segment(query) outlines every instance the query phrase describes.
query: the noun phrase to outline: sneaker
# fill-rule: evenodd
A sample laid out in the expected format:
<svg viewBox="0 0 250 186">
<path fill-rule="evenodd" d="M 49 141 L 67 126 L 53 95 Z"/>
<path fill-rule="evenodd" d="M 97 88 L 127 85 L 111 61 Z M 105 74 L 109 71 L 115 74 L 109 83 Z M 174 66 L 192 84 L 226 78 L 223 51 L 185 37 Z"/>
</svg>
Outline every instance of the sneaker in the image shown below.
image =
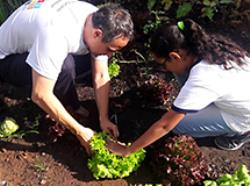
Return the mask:
<svg viewBox="0 0 250 186">
<path fill-rule="evenodd" d="M 221 149 L 230 151 L 237 150 L 242 147 L 245 143 L 250 142 L 250 132 L 248 132 L 248 133 L 240 135 L 230 136 L 232 137 L 226 136 L 220 136 L 216 137 L 214 141 L 216 146 Z"/>
</svg>

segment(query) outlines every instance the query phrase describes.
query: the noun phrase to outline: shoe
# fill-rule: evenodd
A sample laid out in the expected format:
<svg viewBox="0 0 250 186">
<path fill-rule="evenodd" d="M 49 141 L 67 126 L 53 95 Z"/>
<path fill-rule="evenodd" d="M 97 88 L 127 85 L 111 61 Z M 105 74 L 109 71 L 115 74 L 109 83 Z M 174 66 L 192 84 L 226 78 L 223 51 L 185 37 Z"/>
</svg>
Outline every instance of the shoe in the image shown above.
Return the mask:
<svg viewBox="0 0 250 186">
<path fill-rule="evenodd" d="M 240 135 L 230 136 L 232 137 L 226 136 L 220 136 L 216 137 L 214 141 L 216 146 L 221 149 L 230 151 L 237 150 L 242 147 L 245 143 L 250 142 L 250 132 Z"/>
</svg>

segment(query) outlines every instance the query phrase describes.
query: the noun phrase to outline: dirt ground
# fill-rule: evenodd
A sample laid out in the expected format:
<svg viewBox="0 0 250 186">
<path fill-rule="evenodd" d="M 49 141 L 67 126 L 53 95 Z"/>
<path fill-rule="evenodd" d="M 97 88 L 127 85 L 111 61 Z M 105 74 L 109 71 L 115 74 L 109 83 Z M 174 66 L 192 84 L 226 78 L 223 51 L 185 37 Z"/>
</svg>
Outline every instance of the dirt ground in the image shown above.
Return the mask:
<svg viewBox="0 0 250 186">
<path fill-rule="evenodd" d="M 15 99 L 10 99 L 8 95 L 10 90 L 0 84 L 0 120 L 2 120 L 7 116 L 15 118 L 19 124 L 23 127 L 35 121 L 34 117 L 41 113 L 39 129 L 39 134 L 30 134 L 22 138 L 0 139 L 0 186 L 37 186 L 41 185 L 48 186 L 121 186 L 125 186 L 129 185 L 134 186 L 143 185 L 151 183 L 160 183 L 160 180 L 156 178 L 150 167 L 150 157 L 147 157 L 140 168 L 129 177 L 124 179 L 106 180 L 95 180 L 92 176 L 86 165 L 88 159 L 87 155 L 74 136 L 68 133 L 59 138 L 55 139 L 49 130 L 49 126 L 54 124 L 48 120 L 44 119 L 44 113 L 34 105 L 31 101 Z M 215 177 L 226 172 L 231 172 L 241 164 L 246 164 L 250 170 L 250 143 L 246 144 L 240 150 L 229 152 L 217 149 L 213 143 L 213 139 L 205 138 L 197 141 L 208 161 L 210 165 L 210 168 L 214 170 Z M 116 114 L 122 140 L 128 141 L 132 141 L 148 128 L 152 122 L 158 119 L 164 111 L 157 110 L 144 109 L 136 105 L 130 105 L 130 106 Z M 220 24 L 216 26 L 207 28 L 213 31 L 217 31 L 232 38 L 248 51 L 250 51 L 250 34 L 249 22 L 237 23 L 237 22 L 222 28 Z M 91 114 L 88 120 L 84 123 L 97 131 L 100 131 L 97 120 L 97 114 L 94 100 L 84 101 L 83 95 L 89 96 L 93 93 L 89 90 L 79 86 L 79 97 L 83 100 L 82 104 L 89 110 Z M 138 131 L 138 125 L 142 127 Z"/>
<path fill-rule="evenodd" d="M 41 134 L 29 134 L 21 139 L 17 138 L 3 139 L 0 140 L 0 186 L 36 186 L 40 185 L 51 186 L 67 186 L 71 185 L 76 186 L 127 186 L 143 185 L 151 183 L 159 183 L 162 181 L 154 175 L 150 166 L 151 159 L 148 156 L 140 168 L 130 176 L 124 179 L 104 180 L 95 180 L 86 166 L 88 157 L 87 155 L 74 136 L 67 132 L 61 137 L 55 139 L 49 131 L 49 126 L 53 123 L 48 120 L 40 119 L 40 124 L 38 129 Z M 250 169 L 250 143 L 239 150 L 231 152 L 220 150 L 215 147 L 213 143 L 213 139 L 205 138 L 197 141 L 209 164 L 214 173 L 214 177 L 227 172 L 231 172 L 241 164 L 246 164 Z M 126 142 L 132 141 L 147 129 L 153 121 L 160 117 L 163 111 L 158 110 L 146 109 L 136 106 L 129 106 L 120 113 L 116 113 L 117 121 L 121 135 L 120 139 Z M 6 104 L 11 106 L 1 110 L 1 117 L 10 116 L 15 118 L 21 126 L 27 124 L 27 122 L 20 123 L 26 115 L 31 115 L 30 120 L 41 111 L 29 101 L 18 101 L 11 99 L 5 99 Z M 81 102 L 91 113 L 87 125 L 97 131 L 100 131 L 97 120 L 97 112 L 94 100 Z M 85 88 L 78 88 L 81 90 L 85 90 Z"/>
<path fill-rule="evenodd" d="M 55 124 L 49 120 L 45 120 L 43 116 L 39 121 L 44 123 L 40 123 L 39 130 L 40 134 L 32 134 L 28 135 L 22 139 L 17 138 L 1 139 L 0 144 L 0 185 L 3 186 L 7 185 L 12 186 L 33 186 L 37 185 L 60 186 L 67 186 L 71 185 L 78 186 L 91 185 L 95 186 L 102 185 L 114 185 L 118 186 L 127 185 L 133 185 L 159 182 L 150 171 L 150 167 L 147 163 L 143 163 L 139 170 L 126 179 L 106 180 L 102 180 L 98 181 L 93 178 L 87 167 L 87 162 L 88 156 L 74 136 L 67 132 L 61 137 L 55 138 L 53 134 L 49 132 L 49 126 Z M 15 118 L 20 126 L 23 127 L 27 122 L 22 123 L 24 116 L 31 115 L 30 119 L 39 113 L 43 114 L 31 101 L 17 101 L 14 99 L 6 99 L 5 96 L 4 102 L 1 106 L 9 105 L 11 108 L 4 107 L 1 111 L 1 117 L 2 119 L 7 116 Z M 129 141 L 136 137 L 135 133 L 129 133 L 127 123 L 144 122 L 134 114 L 139 112 L 133 109 L 128 112 L 125 112 L 118 116 L 118 122 L 124 127 L 120 127 L 123 139 L 127 139 Z M 100 131 L 97 120 L 97 112 L 95 104 L 93 100 L 83 102 L 83 104 L 91 113 L 87 125 L 97 131 Z M 150 118 L 144 118 L 149 124 Z"/>
</svg>

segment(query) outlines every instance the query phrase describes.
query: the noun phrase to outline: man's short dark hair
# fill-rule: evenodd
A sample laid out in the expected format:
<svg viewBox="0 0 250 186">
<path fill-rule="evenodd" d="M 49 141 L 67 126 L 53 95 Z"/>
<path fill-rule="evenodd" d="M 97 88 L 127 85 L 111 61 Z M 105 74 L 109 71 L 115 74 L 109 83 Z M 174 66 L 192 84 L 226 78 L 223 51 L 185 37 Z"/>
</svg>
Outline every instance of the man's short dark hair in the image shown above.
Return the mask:
<svg viewBox="0 0 250 186">
<path fill-rule="evenodd" d="M 93 25 L 94 28 L 98 28 L 102 30 L 104 34 L 103 37 L 103 42 L 107 43 L 108 42 L 117 37 L 122 36 L 129 38 L 131 40 L 133 39 L 134 29 L 133 21 L 129 12 L 120 6 L 116 4 L 109 4 L 100 8 L 97 12 L 93 13 L 92 21 Z"/>
</svg>

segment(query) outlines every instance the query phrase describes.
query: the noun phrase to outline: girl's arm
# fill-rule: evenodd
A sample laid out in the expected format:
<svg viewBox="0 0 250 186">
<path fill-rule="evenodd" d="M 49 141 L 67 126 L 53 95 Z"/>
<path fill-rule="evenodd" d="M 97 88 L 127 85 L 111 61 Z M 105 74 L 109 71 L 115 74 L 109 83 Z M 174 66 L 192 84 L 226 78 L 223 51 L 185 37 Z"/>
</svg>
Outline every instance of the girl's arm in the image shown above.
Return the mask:
<svg viewBox="0 0 250 186">
<path fill-rule="evenodd" d="M 122 146 L 118 144 L 111 142 L 108 144 L 108 148 L 113 152 L 119 155 L 126 156 L 149 145 L 151 144 L 165 135 L 171 131 L 185 116 L 185 114 L 176 112 L 171 109 L 171 110 L 166 113 L 162 116 L 162 118 L 157 121 L 141 136 L 130 146 L 128 147 Z"/>
</svg>

